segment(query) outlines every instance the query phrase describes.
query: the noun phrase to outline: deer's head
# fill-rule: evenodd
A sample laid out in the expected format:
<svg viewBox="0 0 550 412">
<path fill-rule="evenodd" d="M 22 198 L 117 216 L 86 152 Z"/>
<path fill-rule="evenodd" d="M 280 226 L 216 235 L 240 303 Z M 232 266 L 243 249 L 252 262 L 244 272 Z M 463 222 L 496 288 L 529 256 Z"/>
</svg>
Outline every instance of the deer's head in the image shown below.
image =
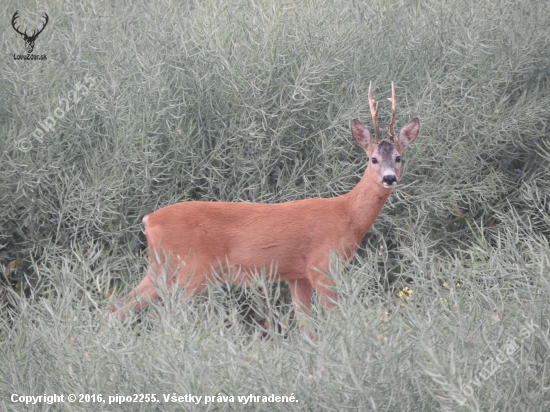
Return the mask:
<svg viewBox="0 0 550 412">
<path fill-rule="evenodd" d="M 49 20 L 48 14 L 44 13 L 44 17 L 45 21 L 43 23 L 42 27 L 38 30 L 34 30 L 32 34 L 30 35 L 27 34 L 27 31 L 24 32 L 20 31 L 20 26 L 16 27 L 16 21 L 18 17 L 18 11 L 16 11 L 12 19 L 12 26 L 17 33 L 21 35 L 27 45 L 25 45 L 27 53 L 32 53 L 34 46 L 35 41 L 39 34 L 43 31 L 47 24 Z"/>
<path fill-rule="evenodd" d="M 372 137 L 368 129 L 361 124 L 357 119 L 352 120 L 351 128 L 353 137 L 356 141 L 366 152 L 370 160 L 367 172 L 371 173 L 379 184 L 387 189 L 391 189 L 396 186 L 401 172 L 401 155 L 405 148 L 415 140 L 418 134 L 420 125 L 418 118 L 414 118 L 400 130 L 396 136 L 393 135 L 393 126 L 396 108 L 396 102 L 394 86 L 392 82 L 392 97 L 388 99 L 392 104 L 392 109 L 387 137 L 381 141 L 379 128 L 377 120 L 378 108 L 378 103 L 374 106 L 374 101 L 372 97 L 372 83 L 369 87 L 368 98 L 376 136 L 376 139 Z"/>
</svg>

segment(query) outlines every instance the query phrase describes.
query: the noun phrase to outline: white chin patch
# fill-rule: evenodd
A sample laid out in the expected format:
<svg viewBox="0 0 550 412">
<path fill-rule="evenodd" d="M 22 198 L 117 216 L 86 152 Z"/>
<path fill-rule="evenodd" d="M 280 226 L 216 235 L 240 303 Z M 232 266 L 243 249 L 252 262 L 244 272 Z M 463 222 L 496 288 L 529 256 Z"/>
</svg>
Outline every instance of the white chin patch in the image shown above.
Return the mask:
<svg viewBox="0 0 550 412">
<path fill-rule="evenodd" d="M 382 184 L 384 188 L 394 188 L 397 184 L 397 182 L 392 184 L 388 184 L 385 182 L 382 183 Z"/>
</svg>

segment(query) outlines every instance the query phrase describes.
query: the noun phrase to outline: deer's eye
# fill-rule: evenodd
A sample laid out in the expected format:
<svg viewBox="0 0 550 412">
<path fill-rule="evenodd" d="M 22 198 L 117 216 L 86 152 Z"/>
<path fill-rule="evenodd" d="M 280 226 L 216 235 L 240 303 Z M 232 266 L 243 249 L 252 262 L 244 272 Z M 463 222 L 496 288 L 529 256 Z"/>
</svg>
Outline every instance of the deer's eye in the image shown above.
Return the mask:
<svg viewBox="0 0 550 412">
<path fill-rule="evenodd" d="M 399 156 L 397 156 L 395 160 L 395 162 L 400 163 L 401 161 L 401 157 Z"/>
<path fill-rule="evenodd" d="M 378 163 L 378 159 L 376 158 L 372 158 L 371 160 L 373 164 L 377 164 Z"/>
</svg>

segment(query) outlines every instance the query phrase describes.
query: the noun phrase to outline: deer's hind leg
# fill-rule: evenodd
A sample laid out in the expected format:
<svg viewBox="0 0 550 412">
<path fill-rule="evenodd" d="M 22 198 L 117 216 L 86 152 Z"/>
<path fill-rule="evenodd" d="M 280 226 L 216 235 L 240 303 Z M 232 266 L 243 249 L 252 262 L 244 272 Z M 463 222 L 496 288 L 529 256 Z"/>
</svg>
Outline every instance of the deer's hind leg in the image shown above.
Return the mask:
<svg viewBox="0 0 550 412">
<path fill-rule="evenodd" d="M 335 289 L 335 285 L 332 279 L 321 273 L 318 269 L 311 267 L 307 269 L 309 279 L 312 286 L 315 290 L 321 305 L 325 308 L 329 309 L 333 308 L 338 300 L 338 296 L 334 289 Z"/>
<path fill-rule="evenodd" d="M 301 279 L 297 280 L 288 281 L 289 286 L 293 305 L 298 312 L 305 312 L 306 314 L 310 314 L 311 308 L 311 298 L 312 286 L 308 279 Z"/>
<path fill-rule="evenodd" d="M 178 256 L 170 258 L 159 259 L 150 254 L 149 263 L 149 268 L 146 275 L 134 289 L 107 310 L 106 319 L 112 316 L 120 320 L 124 320 L 130 311 L 138 311 L 149 303 L 159 298 L 159 291 L 163 286 L 169 289 L 175 286 L 185 290 L 185 297 L 192 296 L 198 293 L 206 284 L 206 275 L 198 271 L 190 270 L 190 266 Z"/>
</svg>

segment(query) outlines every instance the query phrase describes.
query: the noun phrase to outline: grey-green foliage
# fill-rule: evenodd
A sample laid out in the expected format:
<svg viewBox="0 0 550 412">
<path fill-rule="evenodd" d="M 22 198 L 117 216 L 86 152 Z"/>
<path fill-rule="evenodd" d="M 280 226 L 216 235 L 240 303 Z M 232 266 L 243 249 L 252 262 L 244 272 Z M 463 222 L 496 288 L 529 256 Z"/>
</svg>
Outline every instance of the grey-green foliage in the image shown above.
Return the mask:
<svg viewBox="0 0 550 412">
<path fill-rule="evenodd" d="M 544 410 L 549 404 L 548 379 L 548 273 L 550 122 L 550 13 L 547 1 L 446 0 L 442 1 L 277 1 L 87 2 L 18 3 L 22 22 L 32 28 L 46 11 L 51 21 L 37 39 L 34 54 L 47 53 L 47 61 L 15 61 L 11 55 L 24 53 L 24 41 L 9 27 L 16 5 L 1 10 L 3 51 L 0 90 L 0 268 L 17 258 L 27 262 L 31 299 L 25 300 L 5 289 L 0 298 L 12 305 L 2 311 L 1 352 L 0 394 L 93 391 L 107 394 L 158 391 L 201 394 L 296 393 L 303 409 L 316 403 L 323 409 L 340 409 L 342 404 L 366 410 Z M 304 198 L 338 196 L 354 187 L 367 161 L 349 135 L 351 117 L 371 125 L 366 94 L 372 80 L 384 130 L 388 119 L 390 82 L 397 84 L 397 129 L 417 115 L 421 122 L 420 138 L 405 152 L 403 177 L 352 264 L 335 270 L 343 312 L 311 321 L 318 332 L 313 342 L 292 327 L 288 339 L 256 340 L 227 319 L 237 315 L 215 299 L 192 302 L 172 311 L 156 305 L 153 312 L 166 310 L 163 320 L 97 335 L 94 329 L 110 299 L 110 279 L 121 277 L 134 286 L 144 273 L 144 259 L 137 256 L 141 217 L 162 206 L 185 200 L 279 202 Z M 476 377 L 489 355 L 520 333 L 521 322 L 531 319 L 541 325 L 531 341 L 523 343 L 521 355 L 502 366 L 502 372 L 480 385 L 462 407 L 452 397 L 464 396 L 460 387 Z M 378 286 L 380 277 L 412 279 L 413 304 Z M 32 134 L 49 115 L 57 121 L 54 130 L 37 139 Z M 269 315 L 278 322 L 293 324 L 289 309 Z M 77 83 L 93 87 L 72 104 Z M 55 117 L 66 104 L 73 106 L 60 118 Z"/>
<path fill-rule="evenodd" d="M 479 219 L 492 213 L 490 209 L 518 190 L 519 182 L 532 181 L 545 163 L 540 146 L 547 132 L 548 110 L 547 82 L 550 56 L 545 19 L 547 7 L 542 1 L 513 4 L 457 2 L 451 7 L 439 2 L 410 4 L 312 3 L 205 3 L 162 6 L 133 4 L 113 6 L 92 3 L 74 7 L 74 19 L 68 19 L 62 7 L 52 9 L 52 27 L 41 41 L 50 58 L 47 63 L 12 62 L 4 68 L 6 105 L 2 116 L 8 132 L 4 141 L 5 207 L 9 221 L 23 223 L 28 240 L 94 238 L 117 239 L 145 213 L 173 201 L 193 199 L 214 200 L 283 201 L 300 198 L 338 195 L 350 189 L 365 165 L 364 158 L 349 139 L 349 118 L 369 119 L 365 96 L 368 82 L 374 80 L 381 102 L 392 80 L 398 85 L 398 125 L 418 114 L 423 128 L 417 143 L 408 152 L 404 183 L 416 183 L 396 193 L 433 216 L 432 226 L 442 225 L 454 211 Z M 92 91 L 72 108 L 41 144 L 31 136 L 38 123 L 53 113 L 77 82 L 85 83 L 86 75 L 98 81 Z M 27 154 L 17 150 L 19 141 L 29 137 L 34 147 Z M 21 45 L 11 38 L 10 47 L 16 50 Z M 7 232 L 20 232 L 21 223 Z"/>
</svg>

